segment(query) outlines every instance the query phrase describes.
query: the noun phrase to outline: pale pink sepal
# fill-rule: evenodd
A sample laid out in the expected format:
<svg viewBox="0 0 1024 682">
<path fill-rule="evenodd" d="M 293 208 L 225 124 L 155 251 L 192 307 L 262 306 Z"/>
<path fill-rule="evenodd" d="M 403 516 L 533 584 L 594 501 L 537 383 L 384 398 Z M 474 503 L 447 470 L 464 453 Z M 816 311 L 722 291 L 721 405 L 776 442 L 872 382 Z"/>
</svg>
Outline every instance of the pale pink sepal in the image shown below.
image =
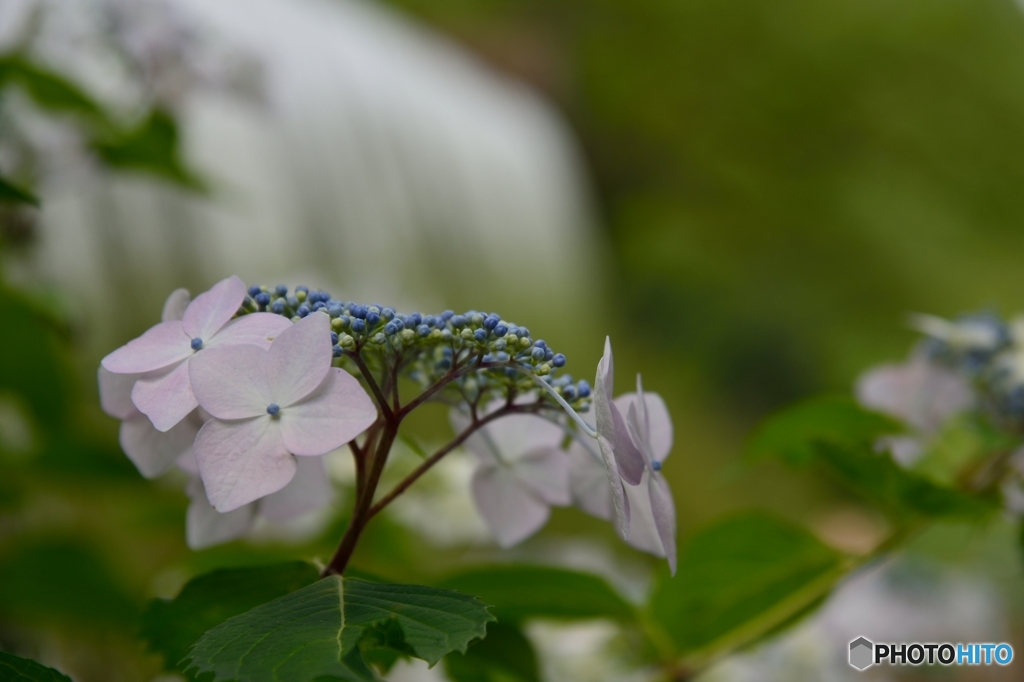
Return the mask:
<svg viewBox="0 0 1024 682">
<path fill-rule="evenodd" d="M 215 418 L 229 420 L 250 418 L 266 414 L 266 409 L 274 400 L 267 382 L 265 369 L 269 351 L 254 345 L 239 345 L 210 348 L 198 353 L 190 362 L 189 372 L 192 390 L 199 404 Z"/>
<path fill-rule="evenodd" d="M 471 489 L 475 504 L 486 524 L 500 546 L 506 548 L 513 546 L 537 532 L 547 521 L 550 515 L 549 506 L 526 490 L 511 472 L 501 467 L 489 466 L 477 469 L 472 478 Z"/>
<path fill-rule="evenodd" d="M 190 346 L 191 340 L 182 327 L 182 322 L 173 320 L 159 323 L 135 339 L 104 357 L 101 363 L 104 368 L 114 373 L 143 373 L 161 369 L 185 359 L 192 355 L 193 351 Z"/>
<path fill-rule="evenodd" d="M 256 514 L 256 503 L 248 504 L 226 513 L 220 513 L 211 506 L 208 500 L 201 479 L 195 478 L 190 481 L 186 490 L 191 499 L 186 518 L 186 543 L 192 550 L 199 550 L 240 538 L 248 532 L 254 522 Z"/>
<path fill-rule="evenodd" d="M 294 477 L 296 466 L 295 458 L 287 451 L 281 438 L 278 423 L 267 415 L 247 420 L 226 423 L 215 419 L 207 422 L 199 432 L 194 445 L 196 460 L 210 503 L 219 512 L 228 512 L 281 489 Z"/>
<path fill-rule="evenodd" d="M 208 348 L 223 345 L 253 344 L 265 349 L 269 348 L 276 338 L 285 330 L 293 326 L 292 322 L 283 316 L 270 313 L 249 313 L 238 318 L 231 320 L 212 336 L 209 342 L 203 347 Z"/>
<path fill-rule="evenodd" d="M 189 377 L 189 367 L 190 361 L 186 361 L 159 375 L 143 377 L 136 382 L 132 392 L 132 401 L 138 409 L 150 419 L 156 429 L 160 431 L 167 431 L 178 423 L 199 405 L 193 393 Z"/>
<path fill-rule="evenodd" d="M 568 450 L 569 470 L 569 484 L 573 505 L 590 515 L 610 522 L 614 516 L 611 491 L 605 465 L 601 459 L 579 442 L 574 441 Z M 593 449 L 597 449 L 596 442 Z"/>
<path fill-rule="evenodd" d="M 166 432 L 159 432 L 144 415 L 137 413 L 121 422 L 119 441 L 123 450 L 144 477 L 154 478 L 164 473 L 180 458 L 191 453 L 192 445 L 201 424 L 197 418 L 185 418 Z"/>
<path fill-rule="evenodd" d="M 97 371 L 97 379 L 99 390 L 101 407 L 106 414 L 118 419 L 124 419 L 139 413 L 131 399 L 132 388 L 141 375 L 137 374 L 119 374 L 111 372 L 100 366 Z"/>
<path fill-rule="evenodd" d="M 613 401 L 614 391 L 614 365 L 610 339 L 606 338 L 604 354 L 598 365 L 595 381 L 593 404 L 595 413 L 596 429 L 605 442 L 605 447 L 609 447 L 617 466 L 616 471 L 623 481 L 631 485 L 638 485 L 644 469 L 644 463 L 642 455 L 630 439 L 623 415 Z"/>
<path fill-rule="evenodd" d="M 274 522 L 286 522 L 323 508 L 329 504 L 333 497 L 333 491 L 325 470 L 322 457 L 301 457 L 296 459 L 296 473 L 290 482 L 281 490 L 265 497 L 257 502 L 259 516 Z"/>
<path fill-rule="evenodd" d="M 182 317 L 183 329 L 190 339 L 197 338 L 208 340 L 236 314 L 244 301 L 246 293 L 246 286 L 236 275 L 219 282 L 209 290 L 199 295 L 188 305 Z"/>
<path fill-rule="evenodd" d="M 180 288 L 172 292 L 166 300 L 162 312 L 162 321 L 177 320 L 181 320 L 191 301 L 188 289 Z"/>
<path fill-rule="evenodd" d="M 377 417 L 376 407 L 357 380 L 345 371 L 338 368 L 329 368 L 321 384 L 310 394 L 295 404 L 281 403 L 280 421 L 281 433 L 285 445 L 292 454 L 307 456 L 320 456 L 349 442 L 372 425 Z"/>
<path fill-rule="evenodd" d="M 266 378 L 275 399 L 281 406 L 293 403 L 307 396 L 319 386 L 327 374 L 330 367 L 332 352 L 330 319 L 327 314 L 318 312 L 309 315 L 280 333 L 271 346 L 266 366 Z"/>
</svg>

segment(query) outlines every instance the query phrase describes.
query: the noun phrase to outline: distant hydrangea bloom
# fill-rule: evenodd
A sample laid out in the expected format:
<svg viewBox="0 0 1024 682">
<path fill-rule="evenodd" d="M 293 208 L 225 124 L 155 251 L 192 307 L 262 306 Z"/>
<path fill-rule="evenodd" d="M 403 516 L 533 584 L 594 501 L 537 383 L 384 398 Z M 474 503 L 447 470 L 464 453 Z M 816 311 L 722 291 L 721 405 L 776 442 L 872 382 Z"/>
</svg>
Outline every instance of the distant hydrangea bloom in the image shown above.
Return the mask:
<svg viewBox="0 0 1024 682">
<path fill-rule="evenodd" d="M 189 370 L 191 360 L 216 347 L 237 344 L 253 344 L 266 348 L 279 333 L 292 325 L 286 318 L 269 313 L 255 313 L 232 319 L 245 300 L 246 287 L 238 277 L 231 277 L 220 282 L 187 305 L 179 319 L 165 320 L 137 338 L 106 356 L 102 361 L 102 367 L 113 374 L 143 374 L 135 383 L 130 397 L 138 410 L 148 416 L 157 430 L 168 431 L 198 406 L 191 384 Z M 180 300 L 173 305 L 180 306 Z"/>
<path fill-rule="evenodd" d="M 904 363 L 882 365 L 868 370 L 857 380 L 855 391 L 858 401 L 865 407 L 899 419 L 913 429 L 914 434 L 885 436 L 878 445 L 889 450 L 896 461 L 904 466 L 910 466 L 922 456 L 926 441 L 936 434 L 948 418 L 972 408 L 975 402 L 974 392 L 964 376 L 931 361 L 924 352 L 917 351 Z"/>
<path fill-rule="evenodd" d="M 955 321 L 951 321 L 932 315 L 918 313 L 910 316 L 910 325 L 919 332 L 944 343 L 954 350 L 962 352 L 974 350 L 985 351 L 994 351 L 1002 343 L 1002 335 L 999 327 L 990 320 L 979 318 L 968 318 Z"/>
<path fill-rule="evenodd" d="M 199 404 L 213 417 L 198 434 L 193 449 L 210 504 L 219 512 L 228 512 L 282 489 L 296 473 L 295 456 L 321 456 L 353 439 L 377 420 L 377 409 L 357 380 L 342 369 L 333 368 L 329 315 L 314 312 L 282 331 L 268 349 L 251 344 L 216 347 L 195 356 L 190 365 L 191 383 Z"/>
<path fill-rule="evenodd" d="M 529 415 L 512 415 L 489 423 L 466 440 L 466 447 L 476 455 L 478 463 L 471 482 L 473 500 L 482 518 L 500 546 L 506 548 L 516 545 L 537 532 L 550 519 L 550 506 L 568 506 L 571 502 L 568 477 L 569 460 L 559 446 L 565 435 L 561 427 L 541 417 Z M 450 418 L 456 433 L 470 427 L 470 418 L 464 413 L 453 409 Z"/>
</svg>

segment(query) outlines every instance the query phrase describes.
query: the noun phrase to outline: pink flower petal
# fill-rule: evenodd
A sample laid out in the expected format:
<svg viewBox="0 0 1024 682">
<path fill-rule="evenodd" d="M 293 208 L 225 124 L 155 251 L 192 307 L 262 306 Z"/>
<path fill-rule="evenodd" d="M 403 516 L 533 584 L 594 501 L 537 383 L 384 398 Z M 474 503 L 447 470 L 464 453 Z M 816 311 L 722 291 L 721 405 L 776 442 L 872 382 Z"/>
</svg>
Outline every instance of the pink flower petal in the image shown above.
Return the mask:
<svg viewBox="0 0 1024 682">
<path fill-rule="evenodd" d="M 569 468 L 569 483 L 573 504 L 586 513 L 607 521 L 612 520 L 614 514 L 611 489 L 603 461 L 597 458 L 580 443 L 574 442 L 568 450 Z M 594 449 L 598 449 L 595 442 Z"/>
<path fill-rule="evenodd" d="M 619 535 L 632 547 L 661 558 L 666 556 L 654 520 L 651 499 L 650 477 L 652 472 L 648 471 L 644 472 L 644 477 L 639 486 L 624 486 L 625 495 L 629 501 L 631 512 L 628 536 Z"/>
<path fill-rule="evenodd" d="M 246 287 L 236 275 L 219 282 L 208 291 L 197 296 L 187 308 L 182 318 L 183 331 L 191 339 L 198 338 L 206 341 L 213 337 L 237 312 L 245 299 Z"/>
<path fill-rule="evenodd" d="M 188 290 L 183 288 L 179 288 L 171 293 L 164 305 L 162 312 L 162 321 L 182 320 L 185 311 L 189 305 L 191 300 Z"/>
<path fill-rule="evenodd" d="M 649 481 L 649 494 L 653 518 L 664 554 L 667 558 L 672 576 L 676 574 L 677 561 L 676 538 L 676 513 L 672 493 L 664 477 L 659 474 L 654 474 Z"/>
<path fill-rule="evenodd" d="M 337 368 L 329 368 L 329 372 L 320 386 L 301 402 L 286 406 L 282 403 L 279 417 L 281 432 L 285 445 L 292 454 L 310 456 L 322 455 L 350 441 L 371 426 L 377 418 L 377 408 L 357 380 L 345 371 Z"/>
<path fill-rule="evenodd" d="M 522 487 L 514 475 L 498 465 L 484 465 L 477 469 L 472 478 L 471 489 L 476 506 L 489 529 L 501 547 L 506 548 L 513 546 L 535 533 L 546 523 L 550 515 L 549 507 Z"/>
<path fill-rule="evenodd" d="M 274 402 L 266 380 L 265 369 L 268 358 L 268 351 L 254 345 L 205 347 L 189 361 L 189 373 L 192 389 L 198 402 L 206 412 L 218 419 L 244 419 L 266 414 L 267 407 Z"/>
<path fill-rule="evenodd" d="M 228 512 L 282 489 L 294 476 L 296 469 L 295 458 L 285 449 L 276 420 L 266 416 L 235 422 L 224 422 L 215 419 L 207 422 L 199 432 L 194 445 L 195 456 L 209 501 L 214 508 L 222 513 Z"/>
<path fill-rule="evenodd" d="M 145 478 L 153 478 L 162 474 L 180 458 L 191 451 L 192 445 L 199 428 L 198 421 L 185 418 L 167 432 L 159 432 L 145 415 L 137 414 L 123 421 L 120 428 L 120 444 L 125 453 Z"/>
<path fill-rule="evenodd" d="M 255 519 L 256 504 L 245 505 L 230 512 L 224 513 L 217 512 L 209 503 L 201 481 L 198 477 L 191 480 L 186 490 L 192 501 L 188 508 L 186 522 L 186 538 L 188 546 L 195 551 L 243 537 L 250 529 Z"/>
<path fill-rule="evenodd" d="M 547 504 L 558 506 L 568 506 L 571 502 L 569 487 L 569 460 L 566 453 L 556 448 L 546 448 L 534 450 L 514 460 L 511 465 L 511 471 L 521 483 Z"/>
<path fill-rule="evenodd" d="M 104 368 L 113 373 L 143 373 L 162 369 L 191 356 L 194 352 L 190 346 L 191 340 L 184 332 L 181 321 L 168 321 L 156 325 L 148 330 L 142 335 L 104 357 L 101 363 Z"/>
<path fill-rule="evenodd" d="M 605 471 L 610 489 L 612 505 L 614 512 L 615 526 L 620 535 L 625 538 L 629 536 L 630 522 L 630 506 L 624 491 L 624 486 L 619 475 L 614 453 L 612 446 L 604 437 L 599 435 L 597 439 L 600 453 L 604 461 Z"/>
<path fill-rule="evenodd" d="M 198 403 L 193 393 L 189 378 L 189 367 L 191 360 L 186 360 L 168 371 L 155 376 L 142 378 L 137 381 L 132 392 L 132 401 L 139 410 L 148 417 L 157 430 L 165 432 L 172 428 L 197 407 Z"/>
<path fill-rule="evenodd" d="M 558 448 L 566 433 L 557 425 L 541 417 L 530 415 L 510 415 L 489 423 L 483 429 L 486 433 L 486 438 L 479 432 L 467 440 L 467 447 L 479 454 L 493 454 L 492 448 L 496 448 L 500 458 L 508 462 L 512 462 L 528 453 L 540 450 Z"/>
<path fill-rule="evenodd" d="M 282 316 L 269 313 L 251 313 L 230 321 L 211 338 L 204 348 L 223 345 L 251 344 L 259 346 L 265 349 L 269 349 L 271 344 L 280 333 L 292 326 L 291 321 Z"/>
<path fill-rule="evenodd" d="M 333 356 L 330 332 L 330 319 L 327 314 L 316 312 L 309 315 L 280 333 L 270 348 L 270 354 L 267 364 L 267 378 L 272 394 L 279 405 L 284 408 L 303 399 L 319 387 L 331 366 Z"/>
<path fill-rule="evenodd" d="M 325 507 L 331 502 L 333 491 L 325 471 L 322 458 L 316 457 L 298 457 L 296 461 L 296 473 L 291 482 L 279 491 L 263 498 L 258 503 L 259 515 L 271 521 L 286 522 Z"/>
<path fill-rule="evenodd" d="M 643 473 L 645 465 L 643 456 L 630 439 L 624 418 L 612 399 L 614 387 L 614 377 L 613 358 L 610 341 L 607 337 L 604 354 L 598 366 L 593 401 L 597 430 L 599 435 L 610 449 L 617 467 L 617 475 L 630 485 L 638 484 Z"/>
<path fill-rule="evenodd" d="M 105 413 L 118 419 L 124 419 L 139 413 L 131 399 L 132 388 L 141 375 L 137 374 L 117 374 L 108 371 L 101 366 L 98 370 L 97 375 L 100 397 L 100 404 Z"/>
<path fill-rule="evenodd" d="M 864 406 L 900 419 L 915 428 L 927 434 L 936 432 L 951 415 L 970 409 L 974 401 L 973 391 L 967 381 L 954 372 L 936 365 L 921 355 L 915 355 L 905 363 L 884 365 L 871 369 L 859 378 L 855 389 L 858 400 Z"/>
</svg>

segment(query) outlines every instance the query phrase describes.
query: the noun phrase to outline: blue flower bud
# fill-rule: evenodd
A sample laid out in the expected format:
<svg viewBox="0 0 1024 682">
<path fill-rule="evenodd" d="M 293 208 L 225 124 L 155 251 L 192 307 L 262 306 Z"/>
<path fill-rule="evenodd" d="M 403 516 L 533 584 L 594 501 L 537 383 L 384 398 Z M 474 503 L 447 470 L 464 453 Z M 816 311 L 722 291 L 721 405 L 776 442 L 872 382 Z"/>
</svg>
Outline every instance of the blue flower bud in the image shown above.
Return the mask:
<svg viewBox="0 0 1024 682">
<path fill-rule="evenodd" d="M 527 327 L 518 327 L 516 334 L 521 338 L 530 336 L 530 333 Z"/>
<path fill-rule="evenodd" d="M 551 364 L 555 367 L 560 368 L 566 365 L 566 358 L 564 354 L 559 353 L 555 354 L 551 360 Z"/>
<path fill-rule="evenodd" d="M 517 369 L 509 368 L 505 370 L 505 372 L 506 376 L 510 378 L 514 379 L 518 377 L 518 373 Z"/>
<path fill-rule="evenodd" d="M 277 296 L 283 298 L 287 296 L 288 291 L 288 287 L 284 284 L 280 284 L 275 287 L 275 292 Z"/>
<path fill-rule="evenodd" d="M 482 343 L 486 340 L 487 336 L 487 331 L 484 329 L 477 329 L 474 333 L 474 337 L 477 341 Z"/>
<path fill-rule="evenodd" d="M 288 306 L 294 309 L 298 307 L 300 302 L 296 296 L 290 296 L 286 298 Z"/>
<path fill-rule="evenodd" d="M 563 387 L 562 394 L 565 399 L 570 401 L 575 399 L 576 395 L 575 388 L 571 385 Z"/>
<path fill-rule="evenodd" d="M 499 322 L 493 329 L 495 335 L 500 337 L 505 336 L 509 332 L 509 328 L 506 324 Z"/>
<path fill-rule="evenodd" d="M 385 325 L 384 329 L 384 333 L 388 335 L 393 335 L 397 333 L 400 329 L 394 320 Z"/>
<path fill-rule="evenodd" d="M 252 298 L 247 295 L 244 299 L 242 306 L 240 310 L 250 309 L 255 307 L 255 303 Z"/>
<path fill-rule="evenodd" d="M 486 329 L 490 330 L 494 330 L 500 322 L 500 318 L 494 315 L 490 315 L 483 321 L 483 325 Z"/>
<path fill-rule="evenodd" d="M 361 319 L 365 319 L 368 313 L 367 307 L 358 304 L 350 307 L 350 313 L 353 317 Z"/>
<path fill-rule="evenodd" d="M 315 312 L 326 308 L 326 306 L 323 302 L 318 300 L 314 303 L 313 304 L 312 308 L 312 312 Z"/>
<path fill-rule="evenodd" d="M 261 286 L 253 285 L 248 288 L 248 292 L 249 296 L 254 298 L 262 292 Z"/>
<path fill-rule="evenodd" d="M 380 321 L 381 317 L 379 313 L 371 310 L 367 313 L 366 320 L 367 325 L 371 327 L 375 327 Z"/>
<path fill-rule="evenodd" d="M 446 322 L 451 319 L 454 315 L 453 311 L 449 310 L 446 310 L 441 313 L 441 316 L 442 320 L 446 321 Z"/>
<path fill-rule="evenodd" d="M 372 342 L 378 345 L 383 345 L 388 341 L 384 333 L 378 332 L 372 338 Z"/>
<path fill-rule="evenodd" d="M 197 337 L 192 339 L 190 344 L 192 349 L 196 351 L 200 350 L 203 346 L 203 340 Z"/>
<path fill-rule="evenodd" d="M 330 332 L 331 336 L 332 345 L 336 345 L 338 343 L 339 339 L 338 335 L 336 332 L 332 331 Z"/>
<path fill-rule="evenodd" d="M 507 345 L 506 341 L 503 339 L 499 339 L 493 343 L 495 349 L 501 351 L 505 349 Z"/>
<path fill-rule="evenodd" d="M 266 306 L 270 303 L 271 299 L 270 295 L 264 292 L 261 292 L 255 295 L 254 299 L 257 304 L 261 306 Z"/>
<path fill-rule="evenodd" d="M 541 361 L 545 358 L 545 349 L 541 347 L 534 347 L 532 351 L 531 355 L 534 360 Z"/>
<path fill-rule="evenodd" d="M 381 310 L 381 315 L 383 319 L 389 322 L 393 320 L 395 316 L 395 312 L 391 307 L 386 307 Z"/>
<path fill-rule="evenodd" d="M 591 389 L 588 383 L 584 380 L 580 380 L 577 385 L 577 393 L 580 398 L 585 398 L 589 397 L 591 393 Z"/>
<path fill-rule="evenodd" d="M 329 305 L 327 310 L 329 315 L 333 318 L 338 318 L 343 314 L 344 310 L 340 305 Z"/>
<path fill-rule="evenodd" d="M 309 291 L 308 287 L 300 285 L 300 286 L 295 287 L 295 291 L 297 295 L 300 292 L 304 294 L 308 295 Z"/>
<path fill-rule="evenodd" d="M 332 349 L 333 357 L 339 357 L 343 355 L 343 349 L 341 345 L 335 344 Z"/>
<path fill-rule="evenodd" d="M 432 315 L 428 315 L 423 319 L 423 323 L 429 327 L 434 327 L 437 323 L 437 319 Z"/>
<path fill-rule="evenodd" d="M 447 329 L 443 329 L 441 332 L 441 339 L 444 341 L 449 341 L 452 339 L 452 335 L 451 331 Z M 450 349 L 445 348 L 449 351 Z"/>
<path fill-rule="evenodd" d="M 366 323 L 361 319 L 356 319 L 352 320 L 351 325 L 352 330 L 357 333 L 363 333 L 366 329 Z"/>
<path fill-rule="evenodd" d="M 404 322 L 405 326 L 411 328 L 415 328 L 422 323 L 422 318 L 420 314 L 415 312 L 404 317 Z"/>
<path fill-rule="evenodd" d="M 286 304 L 284 300 L 279 298 L 273 302 L 270 309 L 274 313 L 280 315 L 284 313 Z"/>
<path fill-rule="evenodd" d="M 660 472 L 662 468 L 662 464 L 661 462 L 656 460 L 652 460 L 651 465 L 652 470 L 655 472 Z"/>
<path fill-rule="evenodd" d="M 420 324 L 416 329 L 416 330 L 420 337 L 425 337 L 429 335 L 431 330 L 426 324 Z"/>
<path fill-rule="evenodd" d="M 301 304 L 303 305 L 299 306 L 296 312 L 299 317 L 303 318 L 310 313 L 310 308 L 305 304 Z"/>
<path fill-rule="evenodd" d="M 496 359 L 501 362 L 507 362 L 510 358 L 509 354 L 505 352 L 497 352 L 496 355 Z"/>
<path fill-rule="evenodd" d="M 266 412 L 271 416 L 274 417 L 278 415 L 281 408 L 276 403 L 272 403 L 266 408 Z"/>
<path fill-rule="evenodd" d="M 459 329 L 466 325 L 466 319 L 461 315 L 453 315 L 450 320 L 451 323 L 454 328 Z"/>
</svg>

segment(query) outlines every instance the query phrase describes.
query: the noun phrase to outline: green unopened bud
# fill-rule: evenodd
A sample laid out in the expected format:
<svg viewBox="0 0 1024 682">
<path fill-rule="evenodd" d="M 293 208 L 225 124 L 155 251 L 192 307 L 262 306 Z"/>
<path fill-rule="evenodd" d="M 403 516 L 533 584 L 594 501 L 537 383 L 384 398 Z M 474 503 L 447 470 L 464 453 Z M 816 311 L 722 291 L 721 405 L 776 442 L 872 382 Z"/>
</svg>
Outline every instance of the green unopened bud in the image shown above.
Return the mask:
<svg viewBox="0 0 1024 682">
<path fill-rule="evenodd" d="M 372 337 L 372 341 L 374 344 L 381 345 L 385 344 L 387 341 L 387 337 L 382 333 L 378 332 Z"/>
<path fill-rule="evenodd" d="M 335 318 L 331 320 L 331 326 L 335 332 L 340 332 L 343 327 L 343 321 L 339 318 Z"/>
<path fill-rule="evenodd" d="M 503 339 L 499 339 L 493 343 L 493 348 L 498 351 L 504 351 L 507 346 L 507 342 Z"/>
<path fill-rule="evenodd" d="M 416 333 L 410 329 L 403 329 L 399 334 L 401 340 L 405 343 L 409 343 L 413 342 L 416 337 Z"/>
<path fill-rule="evenodd" d="M 450 341 L 452 338 L 452 334 L 450 330 L 446 328 L 446 329 L 440 331 L 440 338 L 444 341 Z"/>
<path fill-rule="evenodd" d="M 509 333 L 504 336 L 505 342 L 510 345 L 514 348 L 517 343 L 518 345 L 519 338 L 515 334 Z"/>
<path fill-rule="evenodd" d="M 291 320 L 293 323 L 297 323 L 300 319 L 303 319 L 296 315 L 291 318 Z"/>
<path fill-rule="evenodd" d="M 354 338 L 347 334 L 343 334 L 339 336 L 339 343 L 344 349 L 349 350 L 355 348 L 356 343 Z"/>
<path fill-rule="evenodd" d="M 527 337 L 525 337 L 518 340 L 518 344 L 521 349 L 527 349 L 532 345 L 532 341 Z"/>
<path fill-rule="evenodd" d="M 550 374 L 551 368 L 549 364 L 545 363 L 538 367 L 534 370 L 537 375 L 542 376 L 546 376 Z"/>
<path fill-rule="evenodd" d="M 470 320 L 472 324 L 478 326 L 482 326 L 484 322 L 484 316 L 478 313 L 471 316 Z"/>
<path fill-rule="evenodd" d="M 473 330 L 468 328 L 464 328 L 460 333 L 461 338 L 468 341 L 474 339 L 474 335 Z"/>
<path fill-rule="evenodd" d="M 299 290 L 295 292 L 295 296 L 300 302 L 304 302 L 305 301 L 307 297 L 307 293 L 305 291 Z"/>
<path fill-rule="evenodd" d="M 429 334 L 428 338 L 434 341 L 436 341 L 442 338 L 442 331 L 438 329 L 433 329 Z M 450 338 L 450 332 L 449 335 Z"/>
</svg>

